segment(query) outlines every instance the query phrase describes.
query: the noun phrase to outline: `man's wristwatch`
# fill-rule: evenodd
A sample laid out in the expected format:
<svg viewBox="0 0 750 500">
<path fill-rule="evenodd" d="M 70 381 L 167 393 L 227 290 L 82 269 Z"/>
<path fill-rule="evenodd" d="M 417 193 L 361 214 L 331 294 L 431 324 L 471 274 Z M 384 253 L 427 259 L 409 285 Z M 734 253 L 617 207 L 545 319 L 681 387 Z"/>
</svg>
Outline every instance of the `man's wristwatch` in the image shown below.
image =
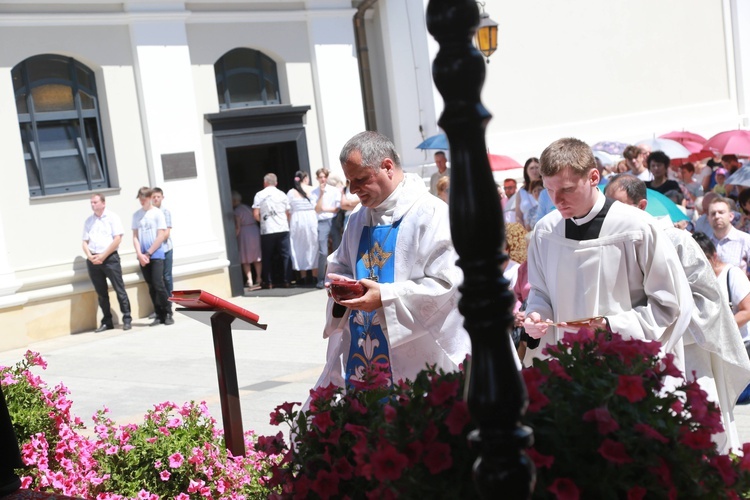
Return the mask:
<svg viewBox="0 0 750 500">
<path fill-rule="evenodd" d="M 150 259 L 152 255 L 150 252 L 146 251 L 145 253 L 146 257 L 147 255 Z"/>
</svg>

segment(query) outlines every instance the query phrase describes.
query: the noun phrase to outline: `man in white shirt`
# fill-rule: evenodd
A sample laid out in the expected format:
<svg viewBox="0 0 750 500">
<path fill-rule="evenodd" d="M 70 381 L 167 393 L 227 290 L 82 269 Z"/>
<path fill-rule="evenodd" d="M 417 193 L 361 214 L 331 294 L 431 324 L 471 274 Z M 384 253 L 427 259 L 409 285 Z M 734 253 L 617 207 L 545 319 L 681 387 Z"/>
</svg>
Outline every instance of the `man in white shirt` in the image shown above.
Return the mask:
<svg viewBox="0 0 750 500">
<path fill-rule="evenodd" d="M 732 222 L 734 218 L 734 214 L 725 198 L 719 197 L 710 202 L 708 209 L 708 221 L 714 233 L 709 237 L 716 247 L 719 259 L 724 262 L 738 267 L 747 274 L 750 257 L 750 235 L 733 227 Z"/>
<path fill-rule="evenodd" d="M 557 210 L 550 213 L 537 223 L 528 250 L 528 277 L 531 288 L 523 327 L 531 337 L 542 339 L 540 347 L 527 352 L 526 357 L 540 357 L 544 345 L 558 343 L 565 329 L 549 325 L 587 319 L 592 327 L 608 328 L 624 337 L 660 341 L 665 352 L 675 354 L 675 365 L 682 370 L 684 355 L 682 336 L 688 325 L 693 304 L 690 288 L 673 245 L 651 216 L 642 211 L 605 197 L 598 188 L 600 177 L 591 147 L 578 139 L 569 138 L 556 141 L 546 148 L 540 157 L 543 182 Z"/>
<path fill-rule="evenodd" d="M 94 213 L 86 219 L 84 224 L 82 248 L 86 256 L 88 273 L 98 297 L 98 302 L 103 314 L 101 325 L 94 331 L 97 333 L 114 328 L 108 290 L 107 279 L 109 279 L 116 294 L 123 320 L 123 330 L 130 330 L 132 326 L 131 310 L 123 279 L 120 258 L 117 250 L 122 240 L 124 230 L 119 216 L 106 209 L 105 195 L 97 193 L 91 196 L 90 203 Z"/>
<path fill-rule="evenodd" d="M 172 274 L 173 260 L 173 243 L 171 237 L 172 222 L 171 213 L 167 208 L 162 207 L 162 202 L 164 198 L 164 194 L 162 189 L 158 187 L 153 187 L 152 204 L 153 206 L 160 209 L 164 215 L 167 227 L 166 232 L 166 238 L 164 244 L 165 255 L 164 276 L 165 285 L 167 289 L 167 293 L 171 296 L 173 289 L 173 278 Z"/>
<path fill-rule="evenodd" d="M 628 173 L 635 176 L 645 182 L 649 182 L 653 180 L 653 176 L 648 168 L 647 159 L 649 152 L 642 147 L 630 145 L 624 149 L 623 154 L 629 168 Z"/>
<path fill-rule="evenodd" d="M 271 172 L 264 176 L 264 188 L 255 195 L 252 207 L 255 219 L 260 223 L 261 243 L 262 279 L 261 288 L 269 289 L 274 286 L 286 288 L 291 287 L 292 271 L 292 264 L 289 220 L 291 212 L 291 205 L 287 195 L 277 188 L 277 176 Z M 282 272 L 281 283 L 274 284 L 273 279 L 274 259 L 279 258 Z"/>
<path fill-rule="evenodd" d="M 174 324 L 171 305 L 164 278 L 165 251 L 163 244 L 166 239 L 167 224 L 163 212 L 151 204 L 153 190 L 147 187 L 141 187 L 138 192 L 138 199 L 142 207 L 134 213 L 131 226 L 133 233 L 133 243 L 141 269 L 149 290 L 149 294 L 153 304 L 156 317 L 149 326 L 156 326 L 161 324 L 170 325 Z"/>
<path fill-rule="evenodd" d="M 445 154 L 443 151 L 439 151 L 434 154 L 434 158 L 437 170 L 431 177 L 430 182 L 430 191 L 433 195 L 437 196 L 437 184 L 440 178 L 447 176 L 450 176 L 450 170 L 447 166 L 447 159 Z"/>
<path fill-rule="evenodd" d="M 333 220 L 340 209 L 341 203 L 341 191 L 336 187 L 327 185 L 329 173 L 328 169 L 323 168 L 316 170 L 316 176 L 319 184 L 311 193 L 311 201 L 315 206 L 318 222 L 318 281 L 316 285 L 319 289 L 324 288 L 327 259 L 329 254 L 328 249 L 328 242 L 332 229 Z M 335 251 L 338 245 L 335 244 L 332 250 Z"/>
</svg>

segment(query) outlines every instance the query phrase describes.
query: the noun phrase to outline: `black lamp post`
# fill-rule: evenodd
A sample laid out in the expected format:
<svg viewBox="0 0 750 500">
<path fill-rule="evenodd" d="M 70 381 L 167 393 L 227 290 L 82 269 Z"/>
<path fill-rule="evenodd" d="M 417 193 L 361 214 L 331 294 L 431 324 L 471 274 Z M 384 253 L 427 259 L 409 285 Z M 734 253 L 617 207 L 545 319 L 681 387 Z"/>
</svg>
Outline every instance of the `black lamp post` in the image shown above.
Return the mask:
<svg viewBox="0 0 750 500">
<path fill-rule="evenodd" d="M 472 418 L 478 428 L 468 438 L 480 455 L 473 467 L 475 485 L 482 498 L 528 499 L 533 489 L 535 474 L 533 464 L 523 451 L 533 443 L 532 430 L 519 424 L 528 402 L 525 385 L 517 369 L 509 333 L 514 321 L 512 310 L 515 298 L 500 268 L 505 233 L 501 206 L 486 152 L 485 127 L 491 116 L 481 102 L 480 96 L 486 70 L 482 55 L 472 43 L 480 20 L 479 11 L 474 0 L 430 0 L 427 9 L 427 28 L 441 46 L 433 63 L 433 79 L 444 100 L 445 108 L 438 122 L 448 136 L 452 161 L 450 211 L 452 237 L 464 275 L 459 308 L 465 319 L 464 325 L 471 338 L 472 358 L 467 372 L 468 382 L 465 394 Z M 486 35 L 477 38 L 496 42 L 497 24 Z"/>
</svg>

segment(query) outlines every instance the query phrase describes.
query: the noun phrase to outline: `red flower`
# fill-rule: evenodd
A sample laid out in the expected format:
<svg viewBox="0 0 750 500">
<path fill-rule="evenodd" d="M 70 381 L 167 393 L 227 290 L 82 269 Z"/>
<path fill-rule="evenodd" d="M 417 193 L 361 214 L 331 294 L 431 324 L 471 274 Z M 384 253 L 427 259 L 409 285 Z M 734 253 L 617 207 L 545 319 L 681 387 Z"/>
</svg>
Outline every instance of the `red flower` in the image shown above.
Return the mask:
<svg viewBox="0 0 750 500">
<path fill-rule="evenodd" d="M 650 468 L 650 472 L 652 472 L 659 482 L 659 483 L 665 487 L 669 488 L 673 487 L 671 475 L 671 470 L 667 462 L 663 458 L 659 457 L 659 466 Z"/>
<path fill-rule="evenodd" d="M 372 472 L 375 478 L 379 481 L 394 481 L 401 477 L 402 472 L 408 466 L 408 458 L 404 455 L 398 452 L 394 446 L 383 441 L 381 441 L 374 452 L 370 455 L 370 462 L 372 466 Z"/>
<path fill-rule="evenodd" d="M 546 489 L 555 495 L 558 500 L 578 500 L 580 497 L 580 491 L 574 482 L 567 478 L 556 478 L 554 482 Z"/>
<path fill-rule="evenodd" d="M 439 432 L 438 429 L 433 421 L 430 421 L 427 426 L 427 427 L 423 433 L 422 437 L 422 441 L 425 445 L 433 441 L 437 438 Z"/>
<path fill-rule="evenodd" d="M 571 381 L 572 377 L 565 371 L 565 369 L 559 360 L 553 358 L 548 361 L 547 364 L 549 370 L 552 375 L 565 380 Z"/>
<path fill-rule="evenodd" d="M 686 427 L 682 427 L 681 430 L 680 442 L 685 445 L 696 450 L 707 450 L 713 447 L 714 445 L 711 440 L 711 432 L 702 427 L 692 431 Z"/>
<path fill-rule="evenodd" d="M 566 332 L 561 340 L 564 345 L 572 346 L 576 344 L 585 345 L 595 340 L 595 332 L 591 329 L 586 327 L 582 327 L 576 332 Z"/>
<path fill-rule="evenodd" d="M 332 383 L 325 387 L 319 387 L 310 390 L 310 411 L 313 412 L 317 411 L 317 402 L 321 400 L 324 404 L 331 401 L 338 388 Z"/>
<path fill-rule="evenodd" d="M 742 446 L 742 456 L 740 460 L 739 465 L 740 470 L 746 471 L 750 471 L 750 443 L 744 443 Z"/>
<path fill-rule="evenodd" d="M 674 364 L 675 355 L 672 353 L 668 353 L 662 360 L 663 367 L 661 372 L 663 376 L 664 375 L 671 376 L 677 378 L 683 378 L 683 374 L 679 368 Z"/>
<path fill-rule="evenodd" d="M 468 411 L 468 407 L 466 401 L 460 400 L 455 402 L 446 418 L 445 423 L 447 425 L 449 433 L 453 435 L 459 435 L 465 427 L 470 421 L 470 415 Z"/>
<path fill-rule="evenodd" d="M 645 488 L 638 486 L 634 486 L 628 490 L 627 495 L 627 500 L 643 500 L 647 494 L 647 490 Z"/>
<path fill-rule="evenodd" d="M 417 464 L 421 459 L 424 449 L 424 445 L 419 441 L 413 441 L 406 446 L 405 452 L 408 458 L 409 462 L 409 466 L 413 466 Z"/>
<path fill-rule="evenodd" d="M 542 374 L 541 370 L 535 367 L 531 367 L 522 370 L 522 373 L 529 397 L 529 402 L 528 411 L 536 413 L 543 409 L 549 402 L 549 400 L 540 389 L 540 385 L 544 384 L 548 379 L 548 377 Z"/>
<path fill-rule="evenodd" d="M 287 492 L 287 486 L 295 493 L 294 498 L 305 498 L 309 491 L 311 485 L 311 481 L 308 477 L 303 474 L 299 474 L 294 480 L 293 483 L 288 483 L 283 486 L 283 491 Z"/>
<path fill-rule="evenodd" d="M 632 375 L 620 375 L 618 378 L 618 386 L 615 392 L 618 395 L 625 397 L 629 402 L 634 403 L 641 400 L 646 397 L 646 392 L 643 386 L 643 380 L 641 376 Z"/>
<path fill-rule="evenodd" d="M 619 464 L 629 463 L 633 461 L 631 457 L 627 453 L 625 446 L 621 443 L 606 438 L 597 450 L 600 455 L 611 462 Z"/>
<path fill-rule="evenodd" d="M 431 474 L 436 474 L 451 467 L 453 463 L 450 446 L 448 444 L 440 442 L 432 442 L 426 447 L 425 451 L 424 462 Z"/>
<path fill-rule="evenodd" d="M 707 393 L 701 389 L 697 382 L 693 381 L 687 385 L 685 392 L 689 406 L 690 404 L 690 412 L 693 419 L 704 427 L 714 430 L 721 428 L 721 417 L 719 412 L 716 408 L 714 404 L 709 402 L 707 398 Z"/>
<path fill-rule="evenodd" d="M 362 438 L 366 437 L 369 433 L 369 429 L 365 426 L 348 423 L 344 424 L 344 430 L 349 432 L 357 437 Z"/>
<path fill-rule="evenodd" d="M 653 439 L 665 444 L 670 441 L 664 436 L 649 425 L 644 423 L 638 423 L 634 425 L 634 430 L 638 432 L 651 439 Z"/>
<path fill-rule="evenodd" d="M 448 400 L 457 396 L 459 387 L 459 380 L 445 381 L 433 378 L 431 390 L 427 397 L 429 403 L 434 406 L 439 406 L 443 404 Z"/>
<path fill-rule="evenodd" d="M 731 459 L 726 455 L 718 455 L 711 458 L 710 463 L 719 473 L 727 487 L 731 487 L 736 482 L 738 475 L 733 466 Z"/>
<path fill-rule="evenodd" d="M 336 428 L 332 431 L 328 437 L 320 437 L 320 442 L 323 443 L 338 444 L 342 433 L 341 429 Z"/>
<path fill-rule="evenodd" d="M 397 412 L 395 408 L 390 405 L 386 404 L 383 408 L 384 416 L 386 422 L 388 423 L 392 423 L 396 420 L 397 414 Z"/>
<path fill-rule="evenodd" d="M 330 426 L 335 425 L 331 417 L 331 411 L 327 411 L 315 415 L 312 420 L 312 424 L 319 429 L 320 433 L 325 433 Z"/>
<path fill-rule="evenodd" d="M 367 408 L 363 405 L 361 403 L 356 397 L 347 397 L 349 405 L 349 407 L 353 412 L 358 413 L 364 415 L 368 412 Z"/>
<path fill-rule="evenodd" d="M 283 434 L 281 431 L 275 436 L 259 436 L 255 445 L 255 451 L 261 451 L 268 454 L 278 454 L 284 449 L 284 441 Z"/>
<path fill-rule="evenodd" d="M 335 469 L 338 474 L 340 479 L 347 480 L 352 479 L 354 469 L 352 465 L 345 457 L 340 457 L 337 461 L 335 465 Z"/>
<path fill-rule="evenodd" d="M 531 449 L 526 450 L 526 454 L 531 458 L 536 468 L 550 468 L 553 464 L 555 459 L 554 456 L 548 455 L 544 455 L 540 453 L 534 448 L 529 448 Z"/>
<path fill-rule="evenodd" d="M 339 475 L 335 472 L 330 472 L 326 470 L 319 470 L 316 474 L 316 478 L 313 482 L 310 488 L 322 498 L 329 498 L 338 493 Z"/>
<path fill-rule="evenodd" d="M 601 407 L 590 410 L 582 415 L 585 422 L 596 422 L 598 432 L 603 435 L 616 431 L 620 428 L 619 424 L 613 419 L 608 409 L 604 407 Z"/>
</svg>

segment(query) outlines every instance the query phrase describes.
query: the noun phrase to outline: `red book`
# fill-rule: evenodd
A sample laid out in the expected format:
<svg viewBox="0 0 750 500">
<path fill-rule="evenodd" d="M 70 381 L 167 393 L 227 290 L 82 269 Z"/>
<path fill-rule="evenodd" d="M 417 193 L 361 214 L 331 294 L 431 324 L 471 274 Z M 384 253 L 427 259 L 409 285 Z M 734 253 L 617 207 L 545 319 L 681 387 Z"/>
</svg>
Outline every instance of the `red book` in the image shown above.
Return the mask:
<svg viewBox="0 0 750 500">
<path fill-rule="evenodd" d="M 231 314 L 237 317 L 255 322 L 259 322 L 259 316 L 256 314 L 228 301 L 202 290 L 184 290 L 180 291 L 173 291 L 172 296 L 168 299 L 176 304 L 189 309 L 210 310 L 223 311 Z"/>
</svg>

